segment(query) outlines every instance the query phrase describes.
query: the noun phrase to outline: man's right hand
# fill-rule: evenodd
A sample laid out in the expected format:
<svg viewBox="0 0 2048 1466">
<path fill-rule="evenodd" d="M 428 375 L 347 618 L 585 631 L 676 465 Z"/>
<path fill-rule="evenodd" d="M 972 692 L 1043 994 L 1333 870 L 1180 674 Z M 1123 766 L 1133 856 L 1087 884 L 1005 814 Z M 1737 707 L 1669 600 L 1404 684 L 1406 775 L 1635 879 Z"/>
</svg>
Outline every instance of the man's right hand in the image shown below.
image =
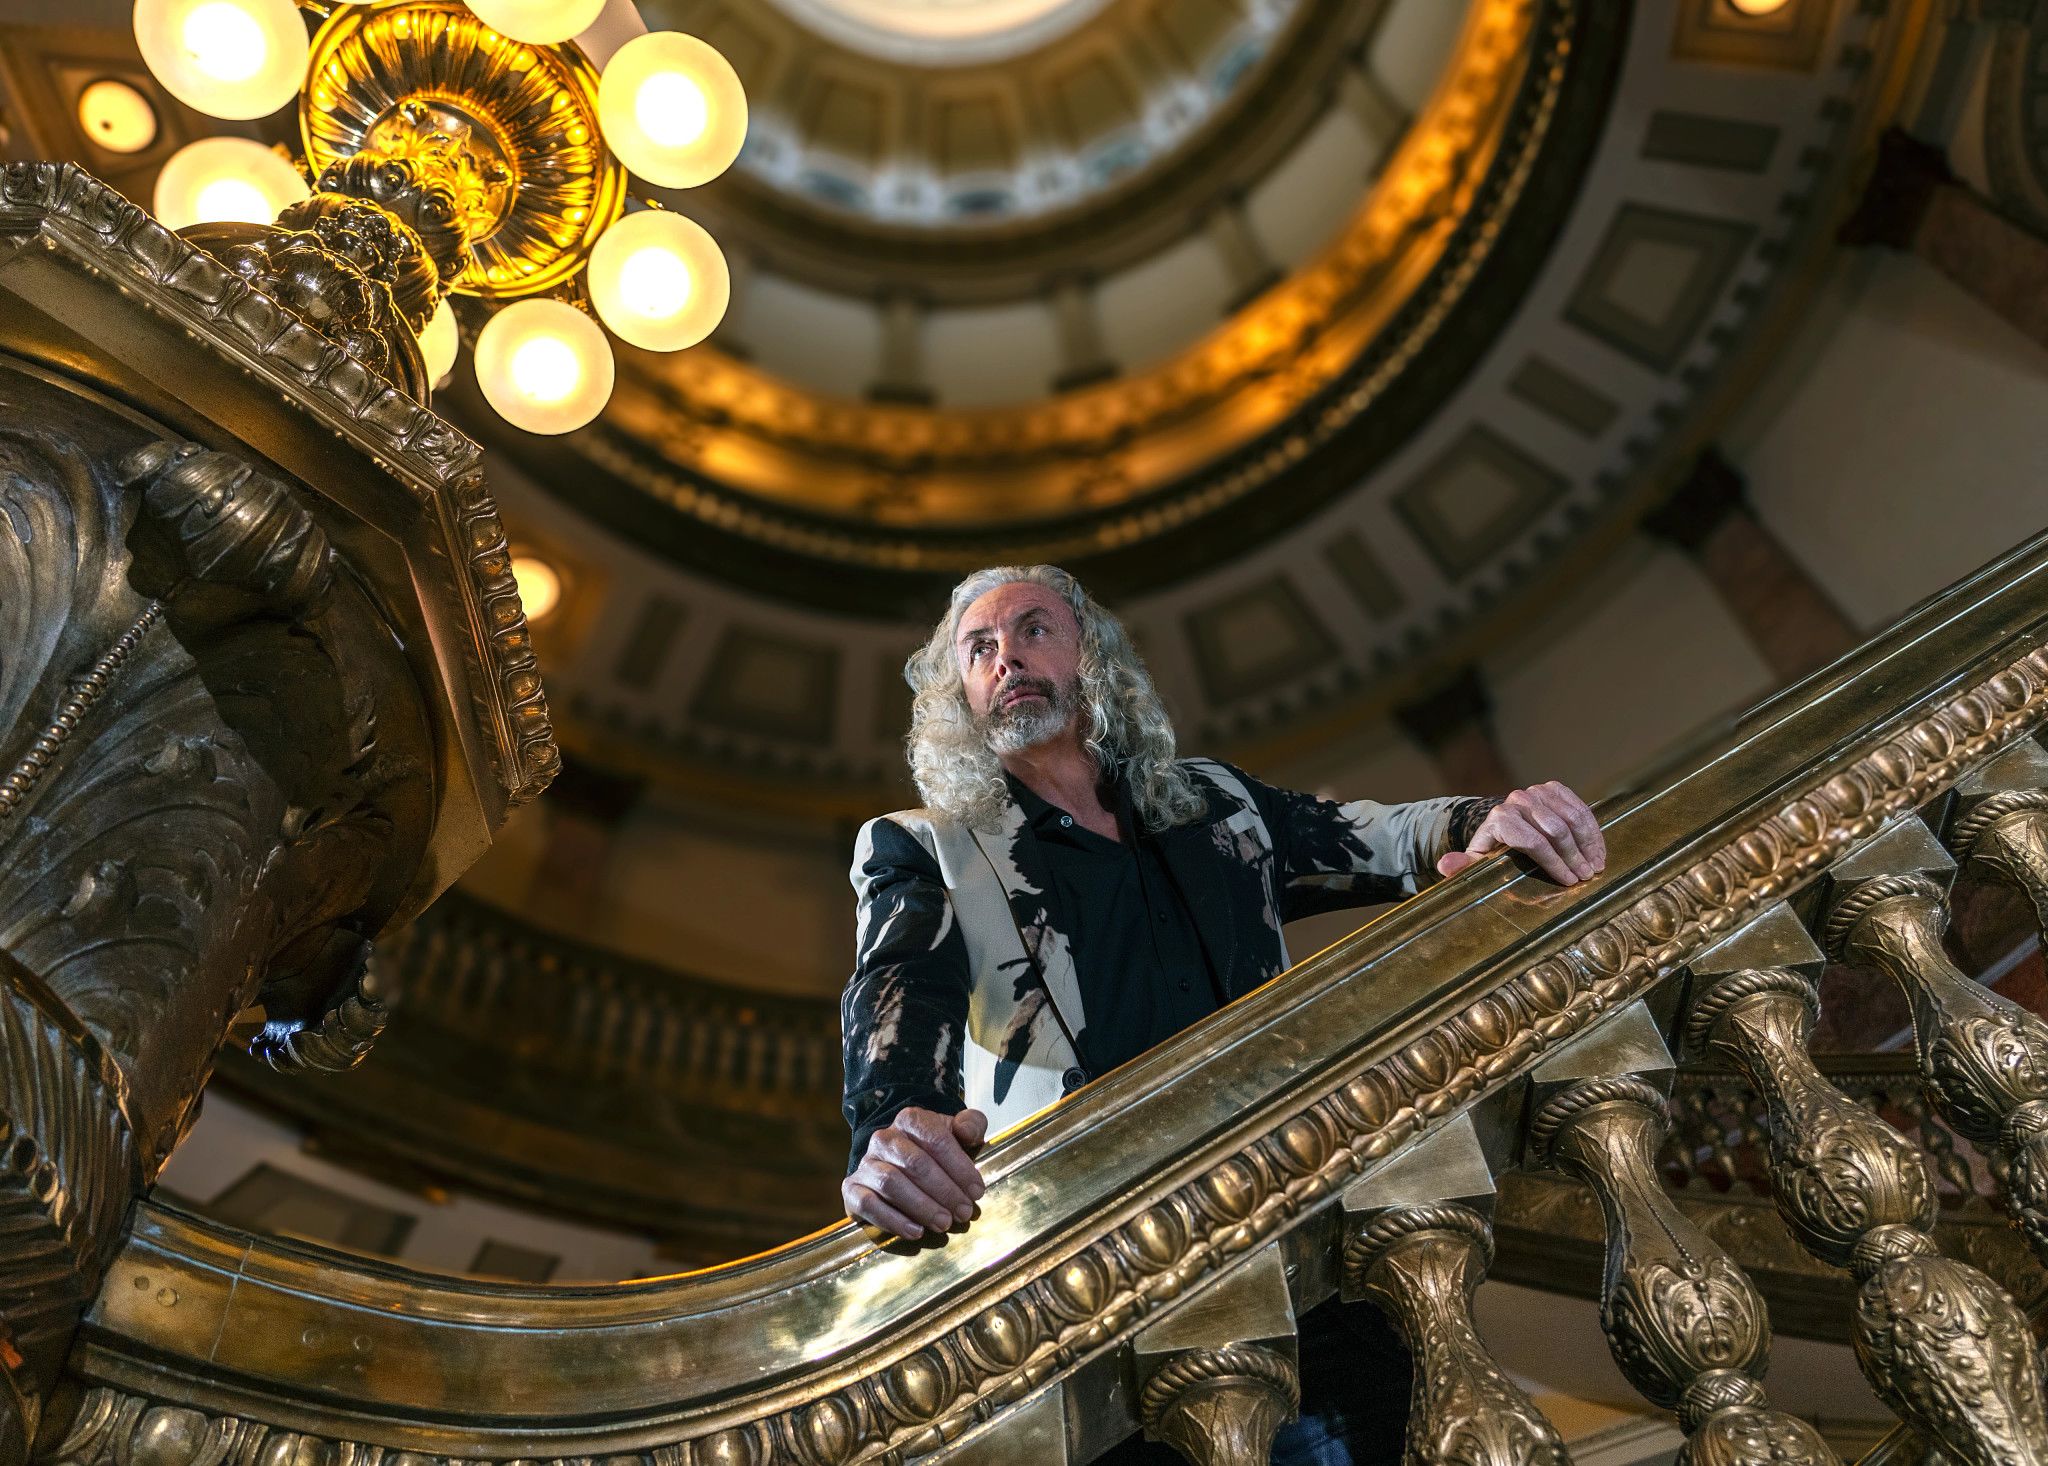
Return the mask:
<svg viewBox="0 0 2048 1466">
<path fill-rule="evenodd" d="M 908 1240 L 920 1240 L 928 1230 L 939 1234 L 969 1220 L 986 1187 L 971 1158 L 987 1135 L 987 1116 L 970 1108 L 951 1117 L 912 1106 L 901 1111 L 892 1124 L 873 1133 L 859 1166 L 841 1184 L 847 1215 Z"/>
</svg>

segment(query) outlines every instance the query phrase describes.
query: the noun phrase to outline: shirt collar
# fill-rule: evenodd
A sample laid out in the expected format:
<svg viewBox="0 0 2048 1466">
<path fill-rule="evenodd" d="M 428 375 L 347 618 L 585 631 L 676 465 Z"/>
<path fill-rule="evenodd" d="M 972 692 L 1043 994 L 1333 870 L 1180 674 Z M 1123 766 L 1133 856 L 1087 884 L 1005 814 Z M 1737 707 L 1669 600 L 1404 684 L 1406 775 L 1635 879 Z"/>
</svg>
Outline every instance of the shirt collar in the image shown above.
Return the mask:
<svg viewBox="0 0 2048 1466">
<path fill-rule="evenodd" d="M 1023 813 L 1026 822 L 1036 828 L 1055 826 L 1068 813 L 1040 797 L 1019 779 L 1005 771 L 1004 777 L 1012 798 Z M 1142 833 L 1123 766 L 1118 764 L 1111 786 L 1111 807 L 1116 813 L 1120 826 L 1128 832 Z"/>
</svg>

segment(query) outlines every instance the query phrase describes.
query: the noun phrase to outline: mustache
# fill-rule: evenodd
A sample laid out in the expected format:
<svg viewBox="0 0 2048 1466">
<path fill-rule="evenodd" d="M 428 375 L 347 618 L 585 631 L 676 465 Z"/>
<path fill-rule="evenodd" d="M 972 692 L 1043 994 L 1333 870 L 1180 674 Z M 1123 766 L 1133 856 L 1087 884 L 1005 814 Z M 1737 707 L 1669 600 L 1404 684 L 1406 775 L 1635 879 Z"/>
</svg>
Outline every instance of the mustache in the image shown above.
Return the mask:
<svg viewBox="0 0 2048 1466">
<path fill-rule="evenodd" d="M 1021 675 L 1009 680 L 998 688 L 992 702 L 999 708 L 1014 693 L 1025 692 L 1035 693 L 1051 701 L 1057 701 L 1057 690 L 1051 680 Z"/>
</svg>

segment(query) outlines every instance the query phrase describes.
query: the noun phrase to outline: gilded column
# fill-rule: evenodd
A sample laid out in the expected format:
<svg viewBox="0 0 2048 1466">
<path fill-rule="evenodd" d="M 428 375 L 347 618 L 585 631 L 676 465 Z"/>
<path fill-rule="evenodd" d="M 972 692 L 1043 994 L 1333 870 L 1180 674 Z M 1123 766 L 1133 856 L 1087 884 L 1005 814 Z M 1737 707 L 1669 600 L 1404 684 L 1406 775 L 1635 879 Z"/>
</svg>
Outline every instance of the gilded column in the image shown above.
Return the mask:
<svg viewBox="0 0 2048 1466">
<path fill-rule="evenodd" d="M 1898 984 L 1910 1004 L 1922 1082 L 1935 1109 L 1957 1134 L 2002 1157 L 2008 1166 L 2005 1188 L 2010 1213 L 2040 1257 L 2048 1258 L 2048 1022 L 1967 977 L 1948 960 L 1941 943 L 1949 915 L 1942 883 L 1922 872 L 1900 872 L 1856 883 L 1835 903 L 1827 922 L 1828 947 L 1838 960 L 1883 972 Z"/>
<path fill-rule="evenodd" d="M 1965 872 L 2009 886 L 2028 898 L 2034 909 L 2037 927 L 2048 941 L 2048 750 L 2033 740 L 2023 740 L 1956 785 L 1957 804 L 1947 843 Z"/>
<path fill-rule="evenodd" d="M 1469 1111 L 1451 1120 L 1346 1190 L 1342 1199 L 1345 1233 L 1341 1295 L 1347 1300 L 1368 1300 L 1380 1307 L 1406 1342 L 1415 1364 L 1407 1436 L 1409 1460 L 1488 1466 L 1568 1466 L 1568 1455 L 1555 1429 L 1491 1356 L 1476 1328 L 1471 1305 L 1493 1259 L 1494 1160 Z"/>
<path fill-rule="evenodd" d="M 1840 860 L 1831 872 L 1823 928 L 1825 949 L 1838 961 L 1882 971 L 1900 985 L 1911 1007 L 1921 1076 L 1931 1102 L 1956 1133 L 2004 1150 L 2012 1165 L 2007 1189 L 2014 1218 L 2039 1249 L 2045 1207 L 2041 1141 L 2048 1108 L 2048 1025 L 1970 980 L 1949 963 L 1940 946 L 1946 924 L 1945 885 L 1953 867 L 1924 824 L 1908 818 Z M 2008 1295 L 1976 1270 L 1941 1257 L 1928 1234 L 1934 1215 L 1933 1187 L 1922 1166 L 1918 1177 L 1926 1198 L 1910 1219 L 1865 1225 L 1853 1242 L 1849 1266 L 1867 1281 L 1859 1300 L 1858 1353 L 1881 1396 L 1923 1435 L 1972 1466 L 2048 1462 L 2048 1410 L 2044 1410 L 2039 1366 L 2025 1320 Z"/>
</svg>

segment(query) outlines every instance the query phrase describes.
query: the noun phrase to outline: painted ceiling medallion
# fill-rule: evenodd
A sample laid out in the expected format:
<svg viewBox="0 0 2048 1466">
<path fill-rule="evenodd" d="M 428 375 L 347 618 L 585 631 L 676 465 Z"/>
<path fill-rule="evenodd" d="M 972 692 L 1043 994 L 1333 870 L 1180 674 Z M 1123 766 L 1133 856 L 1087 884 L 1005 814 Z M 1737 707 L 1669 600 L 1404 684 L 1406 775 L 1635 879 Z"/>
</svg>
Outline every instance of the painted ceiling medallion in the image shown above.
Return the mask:
<svg viewBox="0 0 2048 1466">
<path fill-rule="evenodd" d="M 1106 7 L 1110 0 L 774 0 L 783 10 L 832 40 L 883 59 L 915 65 L 948 66 L 990 62 L 1017 55 L 1055 39 L 1090 21 Z"/>
<path fill-rule="evenodd" d="M 367 150 L 397 157 L 429 152 L 461 166 L 458 206 L 465 211 L 475 257 L 454 288 L 463 293 L 499 298 L 526 295 L 557 286 L 579 271 L 598 235 L 623 213 L 627 176 L 602 144 L 597 115 L 597 73 L 570 47 L 536 48 L 509 40 L 486 26 L 458 0 L 435 0 L 396 7 L 351 5 L 339 9 L 314 39 L 306 105 L 300 109 L 307 162 L 316 176 L 331 163 Z"/>
</svg>

